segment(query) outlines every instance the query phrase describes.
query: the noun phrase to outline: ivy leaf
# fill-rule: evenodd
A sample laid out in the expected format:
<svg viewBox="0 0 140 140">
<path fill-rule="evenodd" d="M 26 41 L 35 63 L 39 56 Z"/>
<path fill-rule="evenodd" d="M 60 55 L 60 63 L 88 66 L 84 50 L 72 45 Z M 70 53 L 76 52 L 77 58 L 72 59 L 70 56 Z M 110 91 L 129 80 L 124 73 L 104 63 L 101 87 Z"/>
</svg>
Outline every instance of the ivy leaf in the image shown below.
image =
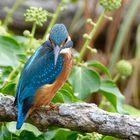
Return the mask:
<svg viewBox="0 0 140 140">
<path fill-rule="evenodd" d="M 14 38 L 7 36 L 0 36 L 0 65 L 7 66 L 16 66 L 18 64 L 18 60 L 16 54 L 19 53 L 23 52 L 23 50 L 20 45 Z"/>
<path fill-rule="evenodd" d="M 62 94 L 64 99 L 64 103 L 71 103 L 73 100 L 73 96 L 69 91 L 65 89 L 62 89 L 58 92 L 62 92 L 60 93 Z"/>
<path fill-rule="evenodd" d="M 6 126 L 9 131 L 10 132 L 18 136 L 22 135 L 21 134 L 21 132 L 26 131 L 33 133 L 36 137 L 42 134 L 36 127 L 30 124 L 26 123 L 25 122 L 20 130 L 17 130 L 16 127 L 16 122 L 9 122 L 11 123 L 7 123 Z"/>
<path fill-rule="evenodd" d="M 26 54 L 22 53 L 23 54 L 17 54 L 16 56 L 18 57 L 19 61 L 23 63 L 24 65 L 26 63 L 27 59 L 27 58 Z"/>
<path fill-rule="evenodd" d="M 119 113 L 126 113 L 126 111 L 124 111 L 123 107 L 125 98 L 124 97 L 119 90 L 114 82 L 110 80 L 102 80 L 101 82 L 100 91 L 111 103 Z"/>
<path fill-rule="evenodd" d="M 66 103 L 70 103 L 80 101 L 75 95 L 74 96 L 73 90 L 70 84 L 66 83 L 65 83 L 61 89 L 59 91 L 63 96 L 65 104 Z"/>
<path fill-rule="evenodd" d="M 52 100 L 53 103 L 64 103 L 64 99 L 62 94 L 59 92 L 58 91 Z"/>
<path fill-rule="evenodd" d="M 3 76 L 8 76 L 11 72 L 13 69 L 13 67 L 9 66 L 1 66 L 0 64 L 0 71 L 2 72 Z"/>
<path fill-rule="evenodd" d="M 16 40 L 21 44 L 26 44 L 26 43 L 28 40 L 28 38 L 24 36 L 14 35 L 11 37 Z"/>
<path fill-rule="evenodd" d="M 59 90 L 55 96 L 52 101 L 54 103 L 70 103 L 79 101 L 79 99 L 74 96 L 72 88 L 70 84 L 66 83 L 65 83 L 61 89 Z"/>
<path fill-rule="evenodd" d="M 0 128 L 0 140 L 8 140 L 12 138 L 12 134 L 8 131 L 7 127 L 2 124 Z"/>
<path fill-rule="evenodd" d="M 20 134 L 19 139 L 22 140 L 38 140 L 37 136 L 32 132 L 30 131 L 23 130 Z"/>
<path fill-rule="evenodd" d="M 126 104 L 125 103 L 124 108 L 128 113 L 129 115 L 136 116 L 140 116 L 140 110 L 139 110 L 132 106 Z"/>
<path fill-rule="evenodd" d="M 16 83 L 12 82 L 11 82 L 7 84 L 1 89 L 0 90 L 2 93 L 10 95 L 14 95 L 15 93 L 15 89 Z"/>
<path fill-rule="evenodd" d="M 11 66 L 1 66 L 0 64 L 0 82 L 1 86 L 0 86 L 1 88 L 3 81 L 4 83 L 5 78 L 7 78 L 7 77 L 11 72 L 13 69 Z"/>
<path fill-rule="evenodd" d="M 63 140 L 61 139 L 66 140 L 76 140 L 77 136 L 77 132 L 69 130 L 70 129 L 60 128 L 56 128 L 52 129 L 50 128 L 44 135 L 45 139 L 48 140 Z"/>
<path fill-rule="evenodd" d="M 122 139 L 111 136 L 106 136 L 101 140 L 122 140 Z"/>
<path fill-rule="evenodd" d="M 72 94 L 73 94 L 73 90 L 70 84 L 66 82 L 60 90 L 63 89 L 67 90 Z"/>
<path fill-rule="evenodd" d="M 83 66 L 79 67 L 81 66 L 75 66 L 74 68 L 73 66 L 72 72 L 69 79 L 69 82 L 72 86 L 74 91 L 74 95 L 80 99 L 83 100 L 85 99 L 94 92 L 98 91 L 100 87 L 100 78 L 98 74 L 94 71 L 90 69 Z"/>
<path fill-rule="evenodd" d="M 106 74 L 109 78 L 109 79 L 113 79 L 112 78 L 111 74 L 108 68 L 98 61 L 94 61 L 96 60 L 92 61 L 88 61 L 86 64 L 89 66 L 91 66 L 99 69 Z"/>
</svg>

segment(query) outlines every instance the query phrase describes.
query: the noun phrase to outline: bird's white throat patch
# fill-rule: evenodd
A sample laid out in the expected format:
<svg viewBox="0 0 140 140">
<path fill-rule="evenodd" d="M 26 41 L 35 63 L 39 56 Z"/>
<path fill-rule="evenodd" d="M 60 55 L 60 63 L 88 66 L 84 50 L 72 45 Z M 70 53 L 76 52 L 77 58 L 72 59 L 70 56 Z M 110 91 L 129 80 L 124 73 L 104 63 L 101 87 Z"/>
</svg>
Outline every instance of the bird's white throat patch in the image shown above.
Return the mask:
<svg viewBox="0 0 140 140">
<path fill-rule="evenodd" d="M 60 54 L 70 53 L 68 52 L 70 52 L 70 48 L 64 48 L 66 49 L 62 49 L 60 52 Z"/>
</svg>

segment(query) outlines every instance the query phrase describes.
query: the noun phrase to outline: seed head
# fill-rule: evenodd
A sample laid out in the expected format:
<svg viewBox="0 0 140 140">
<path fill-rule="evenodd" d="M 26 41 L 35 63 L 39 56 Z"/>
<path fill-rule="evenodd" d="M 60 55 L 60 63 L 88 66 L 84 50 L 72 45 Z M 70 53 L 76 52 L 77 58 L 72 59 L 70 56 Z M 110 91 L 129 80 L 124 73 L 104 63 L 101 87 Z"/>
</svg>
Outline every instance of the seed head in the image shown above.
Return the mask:
<svg viewBox="0 0 140 140">
<path fill-rule="evenodd" d="M 104 10 L 111 11 L 117 9 L 121 6 L 121 1 L 123 0 L 99 0 L 100 5 L 104 7 L 106 9 Z"/>
<path fill-rule="evenodd" d="M 120 60 L 116 65 L 117 72 L 123 77 L 126 77 L 131 75 L 132 71 L 132 66 L 128 61 L 124 60 Z"/>
<path fill-rule="evenodd" d="M 27 8 L 25 15 L 24 13 L 25 21 L 28 22 L 33 22 L 34 24 L 34 21 L 37 25 L 42 26 L 45 21 L 47 21 L 47 11 L 42 9 L 43 8 L 31 7 L 28 9 Z"/>
</svg>

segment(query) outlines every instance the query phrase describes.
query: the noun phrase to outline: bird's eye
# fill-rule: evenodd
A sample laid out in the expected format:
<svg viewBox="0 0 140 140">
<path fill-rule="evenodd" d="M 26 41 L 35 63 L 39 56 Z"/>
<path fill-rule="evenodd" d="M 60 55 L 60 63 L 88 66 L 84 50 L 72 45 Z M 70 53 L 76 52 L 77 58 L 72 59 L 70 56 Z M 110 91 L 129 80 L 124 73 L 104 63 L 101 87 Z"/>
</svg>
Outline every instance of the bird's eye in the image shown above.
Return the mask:
<svg viewBox="0 0 140 140">
<path fill-rule="evenodd" d="M 64 42 L 66 43 L 68 39 L 67 37 Z"/>
<path fill-rule="evenodd" d="M 52 46 L 55 46 L 55 44 L 49 37 L 49 40 Z"/>
<path fill-rule="evenodd" d="M 60 47 L 64 47 L 65 43 L 67 42 L 68 38 L 66 38 L 62 43 Z"/>
</svg>

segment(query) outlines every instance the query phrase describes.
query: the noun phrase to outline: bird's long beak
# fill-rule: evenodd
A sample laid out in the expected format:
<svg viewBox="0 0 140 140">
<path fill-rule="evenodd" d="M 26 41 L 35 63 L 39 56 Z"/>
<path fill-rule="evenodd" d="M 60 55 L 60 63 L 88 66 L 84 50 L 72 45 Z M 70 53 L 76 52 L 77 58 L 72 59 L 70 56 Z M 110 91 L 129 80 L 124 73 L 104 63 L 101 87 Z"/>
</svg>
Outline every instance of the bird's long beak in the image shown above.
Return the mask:
<svg viewBox="0 0 140 140">
<path fill-rule="evenodd" d="M 56 67 L 58 57 L 60 52 L 60 47 L 58 45 L 54 47 L 54 64 Z"/>
</svg>

